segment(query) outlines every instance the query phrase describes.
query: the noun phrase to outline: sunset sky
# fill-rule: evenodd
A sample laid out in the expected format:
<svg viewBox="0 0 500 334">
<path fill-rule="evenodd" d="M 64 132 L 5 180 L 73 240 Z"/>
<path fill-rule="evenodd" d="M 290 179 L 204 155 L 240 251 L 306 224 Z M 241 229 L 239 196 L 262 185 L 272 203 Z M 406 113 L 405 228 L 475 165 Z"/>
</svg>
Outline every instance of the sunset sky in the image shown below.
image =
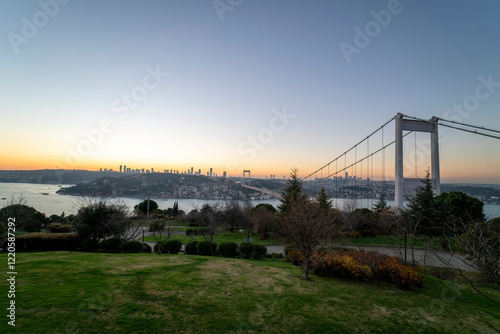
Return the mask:
<svg viewBox="0 0 500 334">
<path fill-rule="evenodd" d="M 496 0 L 474 1 L 303 1 L 287 0 L 153 1 L 7 0 L 0 3 L 0 169 L 38 169 L 53 168 L 90 169 L 127 167 L 186 170 L 191 167 L 206 172 L 211 166 L 217 174 L 241 175 L 244 169 L 251 169 L 254 176 L 287 176 L 291 167 L 297 167 L 302 175 L 308 174 L 344 152 L 398 113 L 429 119 L 436 116 L 500 129 L 500 2 Z M 441 127 L 441 182 L 479 182 L 500 184 L 500 141 Z M 406 166 L 405 177 L 422 176 L 431 162 L 422 157 L 415 166 Z M 414 162 L 415 136 L 405 138 L 405 160 Z M 393 149 L 386 153 L 387 174 L 394 169 Z M 385 132 L 386 143 L 395 136 L 392 122 Z M 424 146 L 428 136 L 419 133 L 416 146 Z M 375 175 L 380 175 L 381 157 L 374 160 Z"/>
</svg>

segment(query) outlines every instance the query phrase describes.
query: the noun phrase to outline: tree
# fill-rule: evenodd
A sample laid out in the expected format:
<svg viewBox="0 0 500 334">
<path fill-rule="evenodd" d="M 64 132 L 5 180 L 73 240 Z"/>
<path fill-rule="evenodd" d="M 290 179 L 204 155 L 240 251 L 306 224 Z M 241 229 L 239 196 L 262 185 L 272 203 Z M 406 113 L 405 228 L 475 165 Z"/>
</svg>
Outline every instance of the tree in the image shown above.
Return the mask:
<svg viewBox="0 0 500 334">
<path fill-rule="evenodd" d="M 276 208 L 272 205 L 267 203 L 260 203 L 252 209 L 252 212 L 259 210 L 261 208 L 265 208 L 269 211 L 273 213 L 275 213 L 277 212 Z"/>
<path fill-rule="evenodd" d="M 8 205 L 1 209 L 0 210 L 0 215 L 1 223 L 6 227 L 5 225 L 9 218 L 16 218 L 16 229 L 23 229 L 28 232 L 32 232 L 36 231 L 40 232 L 41 228 L 45 226 L 48 222 L 48 220 L 44 213 L 39 212 L 35 208 L 28 206 L 25 198 L 21 194 L 21 196 L 17 198 L 14 196 L 9 200 Z"/>
<path fill-rule="evenodd" d="M 303 193 L 303 187 L 302 182 L 298 176 L 298 168 L 292 168 L 291 170 L 290 177 L 287 182 L 285 189 L 280 200 L 280 205 L 279 203 L 278 209 L 280 213 L 284 213 L 289 212 L 292 207 L 293 207 L 294 203 L 300 200 L 307 198 L 307 195 Z"/>
<path fill-rule="evenodd" d="M 379 198 L 378 202 L 373 205 L 373 211 L 374 211 L 378 214 L 379 214 L 384 210 L 388 208 L 388 207 L 387 203 L 383 194 L 379 197 Z"/>
<path fill-rule="evenodd" d="M 140 213 L 145 214 L 151 213 L 157 209 L 159 208 L 158 203 L 153 200 L 149 199 L 147 199 L 142 202 L 134 206 L 134 210 Z"/>
<path fill-rule="evenodd" d="M 161 255 L 161 248 L 159 244 L 162 240 L 162 234 L 165 233 L 166 238 L 163 240 L 168 240 L 172 234 L 173 235 L 175 233 L 176 229 L 172 221 L 171 221 L 164 219 L 156 219 L 150 223 L 148 231 L 153 233 L 152 237 L 156 240 L 158 254 Z M 156 234 L 158 234 L 159 238 L 157 238 Z"/>
<path fill-rule="evenodd" d="M 215 255 L 214 250 L 214 237 L 219 231 L 222 227 L 223 223 L 223 214 L 220 209 L 220 203 L 212 204 L 205 203 L 202 207 L 197 215 L 199 224 L 202 228 L 198 230 L 198 233 L 202 235 L 205 241 L 209 245 L 210 251 L 212 256 Z"/>
<path fill-rule="evenodd" d="M 178 201 L 175 201 L 172 209 L 172 215 L 173 217 L 177 217 L 179 214 L 179 208 Z"/>
<path fill-rule="evenodd" d="M 327 199 L 329 198 L 328 197 L 324 188 L 325 187 L 321 187 L 321 189 L 318 194 L 316 198 L 316 200 L 319 206 L 320 210 L 322 210 L 326 212 L 329 212 L 332 207 L 332 201 Z"/>
<path fill-rule="evenodd" d="M 74 224 L 74 228 L 81 240 L 93 239 L 96 245 L 105 238 L 113 236 L 120 237 L 128 233 L 129 221 L 126 206 L 122 204 L 112 204 L 101 198 L 83 198 L 75 218 Z"/>
<path fill-rule="evenodd" d="M 276 218 L 275 214 L 265 206 L 255 207 L 252 213 L 251 220 L 253 224 L 253 229 L 256 234 L 258 234 L 261 240 L 267 239 L 271 233 L 275 232 Z"/>
<path fill-rule="evenodd" d="M 223 219 L 225 224 L 229 225 L 231 234 L 233 232 L 235 227 L 239 225 L 245 218 L 242 211 L 241 207 L 237 201 L 231 201 L 225 205 L 223 212 Z"/>
<path fill-rule="evenodd" d="M 429 169 L 427 170 L 425 180 L 422 180 L 423 186 L 419 187 L 415 196 L 410 199 L 406 208 L 403 212 L 403 215 L 408 224 L 412 226 L 418 225 L 418 229 L 417 232 L 422 234 L 434 236 L 441 235 L 443 226 L 439 218 L 440 216 L 435 202 L 434 193 L 431 182 Z"/>
<path fill-rule="evenodd" d="M 436 251 L 435 256 L 448 267 L 453 269 L 459 273 L 459 279 L 469 285 L 477 294 L 483 298 L 482 303 L 491 303 L 500 308 L 500 300 L 493 294 L 488 293 L 477 284 L 474 274 L 464 270 L 455 264 L 461 262 L 480 271 L 489 282 L 500 283 L 500 218 L 496 218 L 487 222 L 479 221 L 471 221 L 469 217 L 469 221 L 464 221 L 460 219 L 452 219 L 448 224 L 449 230 L 454 232 L 452 244 L 456 245 L 460 251 L 468 255 L 465 258 L 454 251 L 452 247 L 448 248 L 451 256 L 443 257 Z M 486 319 L 483 312 L 474 305 L 475 302 L 465 299 L 462 293 L 462 286 L 452 283 L 459 297 L 472 306 L 482 320 L 499 333 L 500 331 L 493 324 Z"/>
<path fill-rule="evenodd" d="M 277 235 L 289 243 L 290 243 L 294 250 L 304 257 L 304 279 L 309 280 L 310 263 L 317 257 L 322 256 L 329 245 L 330 239 L 336 236 L 336 230 L 335 225 L 331 223 L 331 217 L 319 208 L 317 203 L 311 202 L 307 199 L 302 199 L 295 202 L 285 214 L 280 216 L 277 221 Z"/>
<path fill-rule="evenodd" d="M 461 192 L 455 191 L 451 191 L 446 193 L 443 193 L 435 197 L 436 205 L 441 213 L 441 220 L 451 220 L 451 219 L 463 222 L 470 221 L 479 222 L 483 222 L 485 218 L 484 212 L 483 211 L 484 203 L 478 199 Z M 445 234 L 453 233 L 453 231 L 445 231 Z"/>
</svg>

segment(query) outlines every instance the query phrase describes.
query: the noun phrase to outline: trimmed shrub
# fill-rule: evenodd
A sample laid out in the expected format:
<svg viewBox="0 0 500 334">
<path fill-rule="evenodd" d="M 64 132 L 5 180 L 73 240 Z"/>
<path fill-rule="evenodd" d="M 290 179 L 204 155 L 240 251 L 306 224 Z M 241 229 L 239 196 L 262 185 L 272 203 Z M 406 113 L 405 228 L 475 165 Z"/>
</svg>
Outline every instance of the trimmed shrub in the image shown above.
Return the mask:
<svg viewBox="0 0 500 334">
<path fill-rule="evenodd" d="M 32 233 L 21 235 L 16 237 L 16 249 L 19 251 L 31 251 L 35 250 L 48 251 L 71 250 L 77 250 L 78 244 L 79 244 L 77 236 L 74 234 L 62 233 L 45 233 Z"/>
<path fill-rule="evenodd" d="M 289 249 L 285 254 L 286 254 L 286 258 L 287 262 L 290 262 L 295 265 L 302 265 L 304 259 L 302 255 L 297 251 L 293 249 Z"/>
<path fill-rule="evenodd" d="M 68 233 L 71 231 L 71 227 L 70 225 L 66 225 L 59 223 L 51 223 L 47 225 L 49 226 L 48 227 L 51 233 Z"/>
<path fill-rule="evenodd" d="M 374 279 L 386 281 L 404 289 L 409 289 L 413 286 L 420 287 L 425 280 L 425 273 L 420 267 L 403 264 L 398 258 L 386 256 L 374 251 L 370 252 L 333 250 L 314 260 L 310 267 L 314 274 L 321 276 L 338 277 L 356 280 L 370 281 Z M 296 250 L 289 250 L 288 255 L 289 261 L 296 265 L 302 265 L 304 258 Z"/>
<path fill-rule="evenodd" d="M 104 252 L 117 253 L 122 251 L 121 247 L 124 242 L 121 238 L 115 237 L 111 238 L 110 238 L 103 241 L 99 244 L 98 249 L 102 249 Z"/>
<path fill-rule="evenodd" d="M 208 242 L 204 241 L 201 241 L 197 243 L 197 255 L 208 255 L 208 256 L 212 255 L 211 251 L 210 250 L 210 245 Z M 217 248 L 217 244 L 216 243 L 212 243 L 212 250 L 215 255 L 215 253 Z"/>
<path fill-rule="evenodd" d="M 97 240 L 92 239 L 82 240 L 80 250 L 85 252 L 94 251 L 97 249 L 98 244 Z"/>
<path fill-rule="evenodd" d="M 234 242 L 224 242 L 220 244 L 218 250 L 220 256 L 225 257 L 233 257 L 237 256 L 238 245 Z"/>
<path fill-rule="evenodd" d="M 198 241 L 192 241 L 188 243 L 187 243 L 185 247 L 185 254 L 190 255 L 197 255 L 197 247 Z"/>
<path fill-rule="evenodd" d="M 259 260 L 265 257 L 267 253 L 267 249 L 265 246 L 261 245 L 254 245 L 254 250 L 253 257 L 258 260 Z"/>
<path fill-rule="evenodd" d="M 127 241 L 122 244 L 121 245 L 121 250 L 125 253 L 138 253 L 142 252 L 143 248 L 143 244 L 139 241 L 135 240 L 130 240 L 132 241 Z"/>
<path fill-rule="evenodd" d="M 143 243 L 143 245 L 142 252 L 145 253 L 151 253 L 152 251 L 152 249 L 150 245 L 146 243 Z"/>
<path fill-rule="evenodd" d="M 180 240 L 176 239 L 170 239 L 172 240 L 167 240 L 163 242 L 160 243 L 162 251 L 171 254 L 175 254 L 179 253 L 182 247 L 182 243 Z"/>
<path fill-rule="evenodd" d="M 385 257 L 381 262 L 378 267 L 377 275 L 381 277 L 387 281 L 392 283 L 403 289 L 409 289 L 413 286 L 422 286 L 422 284 L 425 280 L 425 275 L 422 269 L 418 267 L 409 265 L 402 264 L 400 260 L 394 257 Z"/>
<path fill-rule="evenodd" d="M 274 259 L 283 259 L 284 257 L 285 256 L 281 253 L 267 253 L 265 257 L 265 258 Z"/>
<path fill-rule="evenodd" d="M 255 247 L 255 245 L 251 243 L 246 242 L 239 245 L 239 251 L 241 255 L 242 256 L 247 259 L 249 259 L 253 256 Z"/>
<path fill-rule="evenodd" d="M 185 233 L 186 233 L 187 236 L 191 236 L 191 235 L 195 234 L 195 230 L 191 229 L 187 229 Z"/>
<path fill-rule="evenodd" d="M 285 258 L 287 262 L 291 262 L 288 255 L 291 250 L 295 250 L 294 249 L 292 245 L 289 245 L 284 248 L 284 258 Z"/>
</svg>

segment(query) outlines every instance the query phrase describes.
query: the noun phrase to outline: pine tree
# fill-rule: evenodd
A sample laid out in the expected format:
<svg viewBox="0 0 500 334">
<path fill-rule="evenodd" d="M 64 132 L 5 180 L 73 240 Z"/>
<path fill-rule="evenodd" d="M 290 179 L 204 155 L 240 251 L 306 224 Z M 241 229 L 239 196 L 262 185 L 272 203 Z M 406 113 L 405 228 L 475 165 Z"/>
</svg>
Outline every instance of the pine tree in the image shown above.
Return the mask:
<svg viewBox="0 0 500 334">
<path fill-rule="evenodd" d="M 328 197 L 324 188 L 325 187 L 322 187 L 316 198 L 316 200 L 319 206 L 320 210 L 321 210 L 328 213 L 329 211 L 332 207 L 332 201 L 327 199 L 329 198 Z"/>
<path fill-rule="evenodd" d="M 291 171 L 289 180 L 288 180 L 284 191 L 280 200 L 280 203 L 278 207 L 280 213 L 285 213 L 289 212 L 294 203 L 300 200 L 304 200 L 307 198 L 303 191 L 303 187 L 302 182 L 298 176 L 298 168 L 292 168 Z"/>
<path fill-rule="evenodd" d="M 377 213 L 381 213 L 383 210 L 388 208 L 388 207 L 387 203 L 383 194 L 380 197 L 378 202 L 373 205 L 373 211 L 375 211 Z"/>
<path fill-rule="evenodd" d="M 407 207 L 404 211 L 404 215 L 407 220 L 411 220 L 414 223 L 418 222 L 418 232 L 427 235 L 438 235 L 442 232 L 441 229 L 439 220 L 439 213 L 437 209 L 434 192 L 430 178 L 430 173 L 428 169 L 426 172 L 426 179 L 422 180 L 423 186 L 419 187 L 415 196 L 409 200 Z"/>
</svg>

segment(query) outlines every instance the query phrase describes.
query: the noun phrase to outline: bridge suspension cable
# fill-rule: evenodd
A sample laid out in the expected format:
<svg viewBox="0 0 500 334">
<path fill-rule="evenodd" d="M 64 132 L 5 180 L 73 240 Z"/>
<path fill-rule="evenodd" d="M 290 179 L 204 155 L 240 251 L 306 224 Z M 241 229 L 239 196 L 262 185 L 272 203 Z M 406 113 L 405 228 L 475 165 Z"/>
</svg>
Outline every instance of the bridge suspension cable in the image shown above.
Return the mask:
<svg viewBox="0 0 500 334">
<path fill-rule="evenodd" d="M 304 180 L 312 176 L 323 169 L 339 159 L 343 156 L 344 156 L 348 153 L 354 149 L 364 141 L 366 140 L 382 129 L 388 124 L 395 119 L 393 117 L 381 126 L 371 133 L 365 138 L 352 147 L 348 150 L 343 153 L 323 166 L 317 169 L 317 170 L 302 178 Z"/>
<path fill-rule="evenodd" d="M 437 124 L 446 127 L 475 134 L 484 136 L 496 139 L 500 139 L 500 136 L 492 134 L 490 133 L 496 133 L 500 134 L 500 130 L 483 126 L 450 120 L 438 117 L 433 118 L 438 121 Z M 420 118 L 403 114 L 403 116 L 414 119 L 420 121 L 431 123 L 431 121 L 422 119 Z M 462 126 L 464 127 L 455 126 L 445 123 L 450 123 Z M 467 128 L 479 129 L 483 131 L 472 130 Z"/>
</svg>

